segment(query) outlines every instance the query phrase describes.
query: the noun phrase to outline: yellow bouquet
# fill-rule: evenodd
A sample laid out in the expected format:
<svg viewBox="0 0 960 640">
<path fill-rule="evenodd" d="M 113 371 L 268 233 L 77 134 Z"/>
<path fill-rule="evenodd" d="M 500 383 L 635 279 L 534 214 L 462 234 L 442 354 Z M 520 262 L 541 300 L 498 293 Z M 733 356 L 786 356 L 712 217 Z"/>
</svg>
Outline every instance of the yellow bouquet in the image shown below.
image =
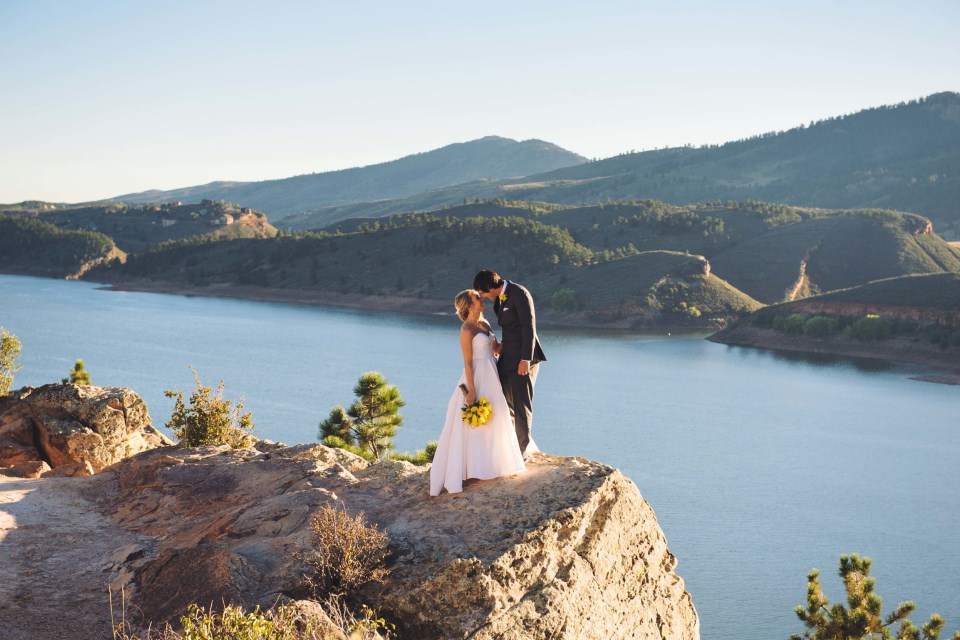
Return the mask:
<svg viewBox="0 0 960 640">
<path fill-rule="evenodd" d="M 492 409 L 490 403 L 485 397 L 481 397 L 480 399 L 470 404 L 464 404 L 462 407 L 462 419 L 464 423 L 473 428 L 485 425 L 492 415 Z M 470 392 L 465 384 L 460 384 L 459 388 L 465 396 Z"/>
<path fill-rule="evenodd" d="M 492 415 L 491 405 L 485 397 L 482 397 L 474 403 L 462 406 L 462 420 L 469 426 L 475 428 L 486 424 Z"/>
</svg>

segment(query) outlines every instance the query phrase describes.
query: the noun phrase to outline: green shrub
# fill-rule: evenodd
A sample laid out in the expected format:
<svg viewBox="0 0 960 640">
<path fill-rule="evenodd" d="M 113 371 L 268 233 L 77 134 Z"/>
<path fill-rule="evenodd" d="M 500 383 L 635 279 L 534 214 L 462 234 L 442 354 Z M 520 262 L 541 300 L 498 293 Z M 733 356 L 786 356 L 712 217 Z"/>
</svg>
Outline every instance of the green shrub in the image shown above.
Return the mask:
<svg viewBox="0 0 960 640">
<path fill-rule="evenodd" d="M 550 302 L 551 308 L 558 311 L 578 311 L 583 309 L 583 303 L 572 289 L 564 288 L 555 292 L 552 296 Z"/>
<path fill-rule="evenodd" d="M 937 614 L 931 615 L 930 620 L 919 629 L 909 620 L 909 615 L 916 609 L 913 602 L 900 603 L 886 618 L 881 617 L 882 600 L 875 592 L 875 580 L 870 577 L 871 559 L 854 555 L 840 555 L 839 574 L 846 588 L 848 608 L 839 603 L 832 605 L 823 593 L 819 578 L 819 572 L 815 569 L 808 574 L 807 603 L 796 608 L 795 612 L 808 629 L 803 635 L 793 634 L 791 640 L 908 640 L 937 640 L 945 624 L 943 618 Z M 960 640 L 960 631 L 953 635 L 953 640 Z M 896 637 L 892 632 L 894 625 L 898 625 Z"/>
<path fill-rule="evenodd" d="M 821 315 L 817 315 L 810 318 L 805 321 L 803 327 L 803 331 L 804 335 L 817 338 L 823 338 L 837 332 L 839 325 L 837 319 L 830 317 Z"/>
<path fill-rule="evenodd" d="M 420 466 L 432 463 L 436 451 L 438 446 L 438 441 L 432 441 L 427 443 L 426 448 L 419 450 L 412 454 L 405 452 L 390 453 L 389 458 L 393 460 L 399 460 L 409 462 L 415 465 Z"/>
<path fill-rule="evenodd" d="M 235 448 L 243 448 L 251 445 L 253 441 L 250 434 L 254 427 L 252 413 L 241 413 L 244 405 L 241 399 L 231 411 L 231 402 L 223 398 L 224 383 L 221 379 L 216 395 L 211 398 L 212 389 L 203 386 L 196 371 L 192 369 L 196 387 L 189 400 L 189 408 L 183 403 L 183 393 L 168 390 L 164 392 L 167 397 L 175 398 L 175 408 L 170 420 L 166 424 L 174 433 L 183 447 L 194 447 L 212 444 L 227 444 Z"/>
<path fill-rule="evenodd" d="M 879 340 L 889 338 L 892 334 L 892 325 L 889 319 L 875 314 L 870 314 L 859 319 L 847 328 L 847 333 L 852 337 L 859 340 Z"/>
<path fill-rule="evenodd" d="M 0 328 L 0 396 L 7 395 L 12 384 L 15 375 L 23 366 L 15 363 L 20 356 L 22 349 L 21 344 L 18 338 L 1 327 Z"/>
<path fill-rule="evenodd" d="M 773 318 L 772 327 L 774 330 L 782 332 L 785 331 L 785 319 L 782 315 L 778 315 Z"/>
<path fill-rule="evenodd" d="M 134 633 L 124 619 L 112 624 L 113 640 L 332 640 L 336 638 L 349 638 L 353 640 L 381 640 L 393 637 L 393 626 L 375 617 L 375 612 L 363 606 L 363 615 L 359 618 L 349 611 L 340 600 L 332 598 L 320 604 L 324 614 L 317 614 L 294 605 L 279 605 L 263 612 L 258 607 L 249 612 L 238 606 L 226 604 L 220 612 L 211 606 L 208 610 L 193 603 L 179 620 L 183 631 L 176 631 L 168 624 L 156 629 L 152 627 L 141 633 Z"/>
<path fill-rule="evenodd" d="M 802 314 L 794 313 L 785 318 L 784 323 L 784 332 L 792 334 L 802 334 L 806 319 Z"/>
</svg>

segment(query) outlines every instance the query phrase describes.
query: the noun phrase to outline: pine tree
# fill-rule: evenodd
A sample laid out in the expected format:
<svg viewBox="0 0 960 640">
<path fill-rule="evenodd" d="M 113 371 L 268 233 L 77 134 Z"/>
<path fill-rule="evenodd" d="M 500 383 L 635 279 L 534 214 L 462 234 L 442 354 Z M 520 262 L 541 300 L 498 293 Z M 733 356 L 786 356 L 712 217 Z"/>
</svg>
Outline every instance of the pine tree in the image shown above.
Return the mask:
<svg viewBox="0 0 960 640">
<path fill-rule="evenodd" d="M 874 592 L 875 581 L 870 575 L 871 559 L 854 554 L 840 556 L 839 574 L 846 588 L 848 608 L 839 603 L 832 605 L 823 593 L 819 579 L 819 572 L 815 569 L 808 575 L 807 604 L 796 608 L 796 614 L 808 629 L 803 635 L 793 634 L 790 640 L 895 640 L 937 640 L 945 624 L 944 619 L 937 614 L 931 615 L 930 620 L 919 629 L 907 618 L 916 609 L 913 602 L 900 603 L 885 619 L 881 617 L 882 599 Z M 956 632 L 951 640 L 960 640 L 960 632 Z M 891 629 L 894 625 L 899 625 L 895 637 Z"/>
<path fill-rule="evenodd" d="M 18 338 L 1 327 L 0 328 L 0 396 L 7 395 L 12 384 L 15 375 L 23 366 L 16 363 L 16 359 L 20 356 L 22 348 Z"/>
<path fill-rule="evenodd" d="M 84 363 L 82 359 L 77 359 L 75 364 L 68 378 L 62 378 L 62 384 L 70 383 L 80 385 L 92 385 L 89 374 L 84 367 Z"/>
<path fill-rule="evenodd" d="M 377 372 L 367 372 L 362 375 L 353 390 L 357 399 L 348 410 L 338 405 L 332 409 L 329 417 L 320 424 L 319 435 L 322 442 L 328 446 L 346 449 L 369 460 L 386 458 L 393 449 L 392 439 L 403 420 L 398 411 L 405 404 L 396 386 L 387 384 L 383 375 Z"/>
</svg>

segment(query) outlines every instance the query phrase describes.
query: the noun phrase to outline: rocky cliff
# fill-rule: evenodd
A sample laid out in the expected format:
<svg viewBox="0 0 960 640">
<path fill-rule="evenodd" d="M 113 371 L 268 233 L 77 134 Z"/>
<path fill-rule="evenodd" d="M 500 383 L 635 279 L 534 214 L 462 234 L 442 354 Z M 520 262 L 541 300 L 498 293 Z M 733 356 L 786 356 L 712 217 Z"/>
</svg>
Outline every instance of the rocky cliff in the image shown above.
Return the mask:
<svg viewBox="0 0 960 640">
<path fill-rule="evenodd" d="M 18 637 L 38 639 L 68 636 L 79 639 L 109 636 L 107 588 L 124 593 L 129 617 L 141 623 L 175 620 L 190 602 L 272 606 L 279 598 L 304 596 L 306 567 L 298 558 L 314 544 L 308 522 L 321 506 L 335 503 L 350 512 L 362 512 L 390 537 L 389 575 L 384 585 L 368 585 L 361 595 L 397 626 L 402 638 L 699 638 L 698 617 L 652 510 L 632 482 L 610 467 L 583 459 L 536 454 L 523 475 L 489 481 L 470 481 L 462 494 L 429 498 L 427 471 L 402 462 L 368 463 L 348 453 L 318 445 L 285 446 L 262 443 L 251 449 L 165 447 L 133 456 L 89 477 L 6 480 L 0 502 L 0 626 Z M 66 609 L 71 612 L 68 623 L 57 624 Z"/>
<path fill-rule="evenodd" d="M 26 387 L 0 398 L 0 469 L 11 475 L 34 477 L 41 475 L 90 475 L 129 456 L 155 447 L 172 444 L 170 440 L 152 426 L 146 403 L 130 389 L 68 384 L 50 384 L 35 389 Z"/>
</svg>

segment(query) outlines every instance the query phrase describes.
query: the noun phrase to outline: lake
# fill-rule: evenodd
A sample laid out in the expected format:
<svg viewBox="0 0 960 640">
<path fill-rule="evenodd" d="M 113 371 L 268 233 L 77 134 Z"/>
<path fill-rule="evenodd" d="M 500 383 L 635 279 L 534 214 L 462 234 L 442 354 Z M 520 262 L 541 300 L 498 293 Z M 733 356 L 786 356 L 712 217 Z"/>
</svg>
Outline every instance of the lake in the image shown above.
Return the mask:
<svg viewBox="0 0 960 640">
<path fill-rule="evenodd" d="M 543 329 L 540 338 L 549 361 L 542 365 L 536 391 L 534 434 L 540 448 L 554 454 L 583 456 L 612 465 L 634 480 L 655 511 L 699 613 L 704 640 L 770 640 L 803 631 L 792 609 L 804 603 L 807 571 L 817 566 L 830 600 L 843 600 L 843 588 L 836 576 L 839 554 L 858 553 L 871 557 L 885 614 L 904 599 L 919 604 L 913 619 L 919 625 L 935 610 L 947 619 L 947 636 L 960 627 L 960 481 L 960 387 L 911 381 L 915 369 L 829 358 L 811 359 L 709 343 L 700 335 L 600 334 Z M 446 404 L 459 376 L 458 322 L 453 318 L 422 318 L 235 300 L 100 290 L 90 283 L 0 275 L 0 325 L 21 338 L 23 367 L 13 387 L 47 384 L 67 376 L 76 358 L 83 358 L 95 384 L 130 387 L 143 396 L 158 427 L 171 417 L 172 401 L 163 396 L 164 389 L 191 391 L 193 365 L 207 387 L 225 379 L 227 399 L 243 397 L 256 422 L 256 436 L 290 444 L 316 441 L 318 424 L 334 405 L 352 402 L 352 387 L 362 372 L 380 370 L 406 400 L 396 448 L 411 451 L 438 437 Z"/>
</svg>

